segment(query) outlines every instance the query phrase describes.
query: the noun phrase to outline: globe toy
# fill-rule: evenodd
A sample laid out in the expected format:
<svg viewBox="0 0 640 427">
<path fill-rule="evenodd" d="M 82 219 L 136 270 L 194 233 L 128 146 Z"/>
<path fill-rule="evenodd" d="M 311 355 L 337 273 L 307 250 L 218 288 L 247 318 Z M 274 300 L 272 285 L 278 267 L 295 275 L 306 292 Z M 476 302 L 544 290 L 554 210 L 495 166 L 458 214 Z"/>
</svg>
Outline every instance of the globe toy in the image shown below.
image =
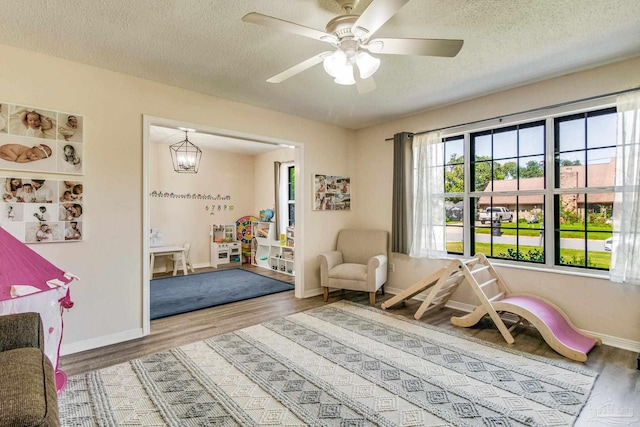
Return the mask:
<svg viewBox="0 0 640 427">
<path fill-rule="evenodd" d="M 265 209 L 265 210 L 260 211 L 260 217 L 261 221 L 266 222 L 270 222 L 272 218 L 273 220 L 274 214 L 273 210 L 269 209 Z"/>
</svg>

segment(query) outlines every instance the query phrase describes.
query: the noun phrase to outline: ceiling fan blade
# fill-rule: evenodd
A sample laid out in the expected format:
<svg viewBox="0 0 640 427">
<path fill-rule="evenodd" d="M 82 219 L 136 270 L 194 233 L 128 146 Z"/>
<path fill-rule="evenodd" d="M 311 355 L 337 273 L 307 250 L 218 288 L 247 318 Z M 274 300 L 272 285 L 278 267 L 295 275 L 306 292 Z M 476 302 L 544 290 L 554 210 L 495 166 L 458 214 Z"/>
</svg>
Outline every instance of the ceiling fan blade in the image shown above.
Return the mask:
<svg viewBox="0 0 640 427">
<path fill-rule="evenodd" d="M 353 73 L 356 87 L 359 94 L 365 94 L 374 90 L 377 88 L 373 76 L 363 79 L 360 76 L 360 71 L 358 66 L 354 61 L 353 66 Z"/>
<path fill-rule="evenodd" d="M 277 29 L 285 31 L 303 36 L 330 43 L 336 43 L 337 41 L 336 37 L 328 33 L 304 26 L 286 21 L 273 17 L 254 12 L 246 14 L 242 19 L 242 21 Z"/>
<path fill-rule="evenodd" d="M 373 0 L 356 21 L 353 26 L 354 33 L 361 35 L 361 38 L 365 40 L 373 34 L 397 12 L 401 8 L 410 0 Z"/>
<path fill-rule="evenodd" d="M 322 62 L 326 56 L 332 53 L 331 51 L 326 51 L 312 57 L 282 72 L 268 79 L 267 82 L 272 83 L 279 83 L 304 71 Z"/>
<path fill-rule="evenodd" d="M 452 57 L 456 56 L 463 46 L 464 40 L 444 39 L 408 39 L 380 38 L 370 41 L 368 49 L 373 53 L 387 54 L 410 55 Z"/>
</svg>

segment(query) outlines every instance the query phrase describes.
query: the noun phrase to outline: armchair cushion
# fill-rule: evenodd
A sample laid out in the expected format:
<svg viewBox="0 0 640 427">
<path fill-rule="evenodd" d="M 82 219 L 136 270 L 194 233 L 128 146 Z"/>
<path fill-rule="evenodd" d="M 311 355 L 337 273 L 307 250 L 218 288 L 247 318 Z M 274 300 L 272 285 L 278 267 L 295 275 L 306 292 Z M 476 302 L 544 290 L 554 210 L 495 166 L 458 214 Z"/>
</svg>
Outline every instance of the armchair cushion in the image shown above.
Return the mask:
<svg viewBox="0 0 640 427">
<path fill-rule="evenodd" d="M 3 378 L 0 384 L 0 426 L 59 426 L 57 399 L 53 368 L 51 363 L 43 352 L 37 348 L 27 347 L 0 352 L 0 363 Z"/>
<path fill-rule="evenodd" d="M 54 369 L 44 351 L 42 322 L 38 313 L 20 313 L 0 316 L 0 379 L 0 427 L 11 426 L 22 426 L 55 427 L 60 425 L 58 411 Z"/>
<path fill-rule="evenodd" d="M 0 316 L 0 352 L 13 349 L 27 347 L 38 348 L 44 351 L 44 345 L 43 330 L 39 314 L 32 312 L 22 313 Z"/>
<path fill-rule="evenodd" d="M 340 264 L 329 270 L 329 278 L 331 279 L 363 281 L 366 281 L 367 277 L 367 265 L 348 263 L 344 263 Z"/>
</svg>

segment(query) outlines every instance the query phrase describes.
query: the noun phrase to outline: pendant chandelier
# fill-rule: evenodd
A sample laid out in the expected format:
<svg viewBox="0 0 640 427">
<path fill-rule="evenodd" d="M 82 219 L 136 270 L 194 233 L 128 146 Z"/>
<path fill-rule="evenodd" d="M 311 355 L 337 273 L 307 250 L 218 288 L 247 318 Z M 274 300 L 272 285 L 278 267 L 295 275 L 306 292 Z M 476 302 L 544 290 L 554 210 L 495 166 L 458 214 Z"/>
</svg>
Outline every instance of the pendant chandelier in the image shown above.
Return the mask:
<svg viewBox="0 0 640 427">
<path fill-rule="evenodd" d="M 193 129 L 179 128 L 185 132 L 185 140 L 171 145 L 169 146 L 174 170 L 179 173 L 197 173 L 198 171 L 202 154 L 202 150 L 188 140 L 188 131 L 196 131 Z"/>
</svg>

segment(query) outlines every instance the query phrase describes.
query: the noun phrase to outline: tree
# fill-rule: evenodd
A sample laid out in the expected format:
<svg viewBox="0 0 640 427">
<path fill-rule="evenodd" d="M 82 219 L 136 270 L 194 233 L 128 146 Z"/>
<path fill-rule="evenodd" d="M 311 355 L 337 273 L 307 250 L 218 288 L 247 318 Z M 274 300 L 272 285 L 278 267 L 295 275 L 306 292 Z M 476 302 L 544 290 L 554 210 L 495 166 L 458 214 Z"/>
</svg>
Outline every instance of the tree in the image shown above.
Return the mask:
<svg viewBox="0 0 640 427">
<path fill-rule="evenodd" d="M 479 156 L 474 164 L 474 181 L 475 187 L 472 191 L 484 191 L 489 183 L 494 179 L 498 180 L 500 179 L 504 179 L 504 174 L 501 169 L 501 165 L 499 163 L 490 161 L 490 157 L 486 156 Z M 492 163 L 493 165 L 493 175 L 492 172 Z"/>
<path fill-rule="evenodd" d="M 543 177 L 544 173 L 543 162 L 537 162 L 532 160 L 527 162 L 526 166 L 519 169 L 519 177 L 524 178 Z"/>
<path fill-rule="evenodd" d="M 453 193 L 455 192 L 460 193 L 464 192 L 464 157 L 452 154 L 449 161 L 449 165 L 445 166 L 445 176 L 444 178 L 445 192 L 449 193 Z M 461 196 L 448 199 L 455 203 L 462 200 Z"/>
<path fill-rule="evenodd" d="M 515 179 L 517 176 L 517 163 L 514 161 L 509 161 L 511 162 L 507 162 L 501 166 L 502 171 L 504 175 L 504 179 Z"/>
</svg>

